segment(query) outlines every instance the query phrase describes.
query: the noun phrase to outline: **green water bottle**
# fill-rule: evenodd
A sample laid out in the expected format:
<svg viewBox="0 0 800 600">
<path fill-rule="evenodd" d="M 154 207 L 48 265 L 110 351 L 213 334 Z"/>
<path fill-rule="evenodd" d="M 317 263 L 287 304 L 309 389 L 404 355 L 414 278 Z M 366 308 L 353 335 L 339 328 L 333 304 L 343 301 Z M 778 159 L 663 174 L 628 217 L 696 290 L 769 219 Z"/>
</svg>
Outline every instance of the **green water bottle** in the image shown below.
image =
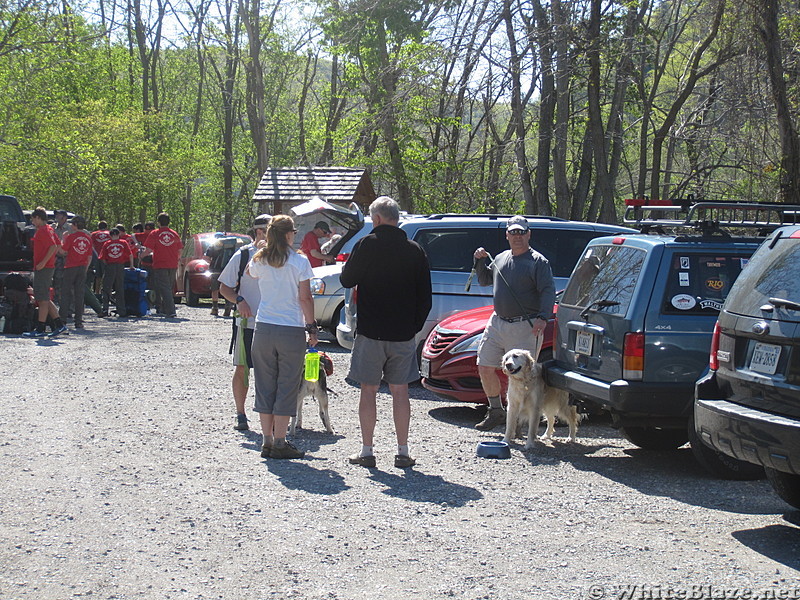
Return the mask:
<svg viewBox="0 0 800 600">
<path fill-rule="evenodd" d="M 319 379 L 319 372 L 320 358 L 317 349 L 314 347 L 309 347 L 305 356 L 305 368 L 304 375 L 306 381 L 315 382 Z"/>
</svg>

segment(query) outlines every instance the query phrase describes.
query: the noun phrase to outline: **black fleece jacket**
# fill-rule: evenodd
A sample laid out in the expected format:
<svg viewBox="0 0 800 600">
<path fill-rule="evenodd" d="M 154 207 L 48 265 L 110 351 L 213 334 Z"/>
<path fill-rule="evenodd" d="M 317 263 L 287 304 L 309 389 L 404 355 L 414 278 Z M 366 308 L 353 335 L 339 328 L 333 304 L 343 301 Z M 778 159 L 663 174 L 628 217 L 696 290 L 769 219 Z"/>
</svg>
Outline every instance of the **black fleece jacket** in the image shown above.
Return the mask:
<svg viewBox="0 0 800 600">
<path fill-rule="evenodd" d="M 357 333 L 376 340 L 393 341 L 406 341 L 411 339 L 422 329 L 432 305 L 432 296 L 430 270 L 426 255 L 418 244 L 408 239 L 406 233 L 398 227 L 390 225 L 378 225 L 372 232 L 357 243 L 343 269 L 340 279 L 343 286 L 349 288 L 357 286 Z"/>
</svg>

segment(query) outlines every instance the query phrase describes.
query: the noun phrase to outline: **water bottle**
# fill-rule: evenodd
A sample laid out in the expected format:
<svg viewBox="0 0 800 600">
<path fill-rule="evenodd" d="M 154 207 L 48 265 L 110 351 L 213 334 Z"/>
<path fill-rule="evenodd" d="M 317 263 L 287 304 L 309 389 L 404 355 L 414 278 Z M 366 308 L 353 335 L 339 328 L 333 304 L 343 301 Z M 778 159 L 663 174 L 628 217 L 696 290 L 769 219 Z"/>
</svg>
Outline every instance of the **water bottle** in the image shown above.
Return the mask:
<svg viewBox="0 0 800 600">
<path fill-rule="evenodd" d="M 309 347 L 305 356 L 305 366 L 304 377 L 306 381 L 315 382 L 319 379 L 319 372 L 320 358 L 317 349 L 314 347 Z"/>
</svg>

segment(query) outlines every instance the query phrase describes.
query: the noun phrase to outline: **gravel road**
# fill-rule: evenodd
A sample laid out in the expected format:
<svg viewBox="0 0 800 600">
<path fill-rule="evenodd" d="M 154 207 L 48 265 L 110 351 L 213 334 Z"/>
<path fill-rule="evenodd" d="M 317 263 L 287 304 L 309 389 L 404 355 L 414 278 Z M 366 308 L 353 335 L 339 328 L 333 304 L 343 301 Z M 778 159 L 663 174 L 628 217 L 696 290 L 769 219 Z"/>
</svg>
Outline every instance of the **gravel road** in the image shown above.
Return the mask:
<svg viewBox="0 0 800 600">
<path fill-rule="evenodd" d="M 210 317 L 207 307 L 179 306 L 177 319 L 103 320 L 88 316 L 86 331 L 49 341 L 2 337 L 2 385 L 0 396 L 0 459 L 3 491 L 0 495 L 0 599 L 212 599 L 290 598 L 322 600 L 385 599 L 762 598 L 800 598 L 800 532 L 798 515 L 774 495 L 766 482 L 725 482 L 711 479 L 693 463 L 689 449 L 659 453 L 637 450 L 600 419 L 582 423 L 577 444 L 540 444 L 527 456 L 517 444 L 509 460 L 478 459 L 474 449 L 480 439 L 501 439 L 500 431 L 486 434 L 473 430 L 482 410 L 441 401 L 419 386 L 412 387 L 411 449 L 419 464 L 412 471 L 395 469 L 390 397 L 381 390 L 376 438 L 377 470 L 348 465 L 346 457 L 360 447 L 356 411 L 358 391 L 344 381 L 350 355 L 329 341 L 321 344 L 336 362 L 330 412 L 335 434 L 325 433 L 313 407 L 308 405 L 295 443 L 308 453 L 302 461 L 261 460 L 259 432 L 234 432 L 228 348 L 230 320 Z"/>
</svg>

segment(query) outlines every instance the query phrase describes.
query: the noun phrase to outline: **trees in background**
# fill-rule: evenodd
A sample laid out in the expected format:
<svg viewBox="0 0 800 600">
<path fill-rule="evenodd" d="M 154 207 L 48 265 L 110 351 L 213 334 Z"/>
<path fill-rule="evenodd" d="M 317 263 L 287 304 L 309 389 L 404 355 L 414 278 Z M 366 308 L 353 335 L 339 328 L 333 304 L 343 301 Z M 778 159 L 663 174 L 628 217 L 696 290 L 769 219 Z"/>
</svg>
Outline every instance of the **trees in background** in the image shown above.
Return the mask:
<svg viewBox="0 0 800 600">
<path fill-rule="evenodd" d="M 94 0 L 82 5 L 44 0 L 0 0 L 0 111 L 0 190 L 17 195 L 28 206 L 66 207 L 93 220 L 139 221 L 167 209 L 184 231 L 246 228 L 252 214 L 251 194 L 265 168 L 306 164 L 368 167 L 379 192 L 395 196 L 405 210 L 416 212 L 525 212 L 616 222 L 622 199 L 635 196 L 800 201 L 797 72 L 797 7 L 771 0 L 481 0 L 310 0 L 305 4 L 252 0 Z"/>
</svg>

